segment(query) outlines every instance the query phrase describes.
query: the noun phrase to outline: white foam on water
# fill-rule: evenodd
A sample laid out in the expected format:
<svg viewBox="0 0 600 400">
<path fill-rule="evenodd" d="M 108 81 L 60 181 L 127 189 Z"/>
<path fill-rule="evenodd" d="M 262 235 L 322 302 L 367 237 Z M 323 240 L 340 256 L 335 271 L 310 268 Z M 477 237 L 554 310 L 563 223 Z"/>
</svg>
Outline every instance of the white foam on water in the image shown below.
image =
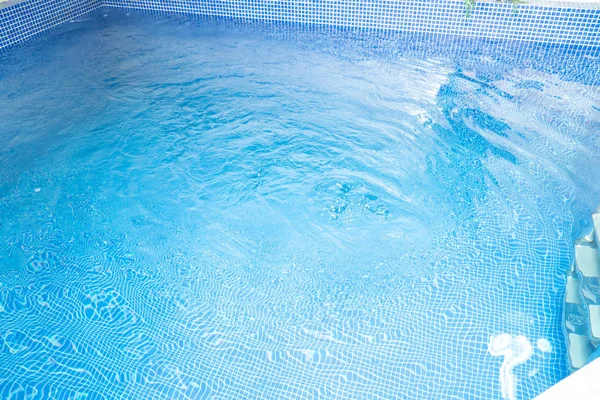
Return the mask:
<svg viewBox="0 0 600 400">
<path fill-rule="evenodd" d="M 537 340 L 537 346 L 540 351 L 544 352 L 548 352 L 552 351 L 552 346 L 548 340 L 544 338 L 541 338 Z"/>
<path fill-rule="evenodd" d="M 504 333 L 495 337 L 491 337 L 488 346 L 488 351 L 494 356 L 503 356 L 504 360 L 500 368 L 500 372 L 499 376 L 501 387 L 502 399 L 516 400 L 517 384 L 517 380 L 513 373 L 514 367 L 527 361 L 532 356 L 533 348 L 526 337 L 522 335 L 516 336 Z"/>
</svg>

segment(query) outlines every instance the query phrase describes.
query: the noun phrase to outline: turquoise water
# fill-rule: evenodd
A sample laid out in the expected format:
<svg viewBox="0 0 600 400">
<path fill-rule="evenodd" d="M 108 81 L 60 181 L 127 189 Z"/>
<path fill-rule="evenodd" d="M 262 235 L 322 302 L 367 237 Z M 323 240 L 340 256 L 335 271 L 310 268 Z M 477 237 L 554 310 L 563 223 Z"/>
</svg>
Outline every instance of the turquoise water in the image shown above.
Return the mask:
<svg viewBox="0 0 600 400">
<path fill-rule="evenodd" d="M 246 399 L 319 398 L 344 399 L 530 399 L 567 374 L 561 323 L 564 274 L 571 261 L 572 243 L 599 202 L 600 108 L 597 55 L 547 48 L 512 53 L 513 44 L 484 44 L 471 52 L 454 45 L 340 32 L 310 32 L 284 28 L 133 15 L 109 11 L 74 22 L 2 56 L 0 64 L 0 398 Z"/>
</svg>

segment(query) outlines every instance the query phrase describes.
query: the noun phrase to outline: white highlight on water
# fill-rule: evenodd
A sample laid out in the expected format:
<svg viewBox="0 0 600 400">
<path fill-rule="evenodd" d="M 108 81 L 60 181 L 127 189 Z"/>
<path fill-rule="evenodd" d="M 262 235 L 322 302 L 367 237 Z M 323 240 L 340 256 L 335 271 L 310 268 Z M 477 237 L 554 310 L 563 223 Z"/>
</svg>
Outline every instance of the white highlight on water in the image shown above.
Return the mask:
<svg viewBox="0 0 600 400">
<path fill-rule="evenodd" d="M 490 341 L 488 345 L 488 351 L 494 356 L 503 356 L 504 358 L 500 371 L 500 379 L 502 398 L 510 400 L 516 400 L 517 379 L 513 374 L 514 367 L 527 361 L 531 356 L 533 352 L 533 348 L 526 337 L 522 335 L 516 336 L 504 333 L 494 337 L 490 337 Z"/>
<path fill-rule="evenodd" d="M 545 352 L 550 352 L 552 349 L 552 347 L 550 343 L 547 339 L 543 338 L 541 338 L 537 340 L 537 346 L 540 351 Z"/>
</svg>

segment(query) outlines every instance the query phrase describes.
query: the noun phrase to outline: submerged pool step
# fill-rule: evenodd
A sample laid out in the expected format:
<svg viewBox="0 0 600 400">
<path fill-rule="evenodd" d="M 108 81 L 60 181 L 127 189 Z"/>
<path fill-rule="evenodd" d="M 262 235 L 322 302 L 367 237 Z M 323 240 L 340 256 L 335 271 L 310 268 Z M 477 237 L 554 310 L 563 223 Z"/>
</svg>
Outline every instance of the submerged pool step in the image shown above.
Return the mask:
<svg viewBox="0 0 600 400">
<path fill-rule="evenodd" d="M 592 234 L 596 239 L 596 243 L 598 242 L 598 238 L 600 238 L 600 206 L 592 215 L 593 229 Z"/>
<path fill-rule="evenodd" d="M 594 345 L 600 344 L 600 256 L 595 238 L 595 234 L 589 234 L 577 240 L 575 246 L 575 262 L 577 269 L 581 275 L 581 292 L 583 296 L 583 301 L 587 309 L 590 329 L 590 336 L 591 340 Z"/>
<path fill-rule="evenodd" d="M 592 354 L 594 350 L 588 331 L 587 317 L 580 291 L 581 280 L 578 275 L 574 263 L 567 275 L 567 283 L 565 299 L 565 324 L 569 361 L 571 370 L 575 371 L 585 365 Z"/>
<path fill-rule="evenodd" d="M 576 241 L 575 246 L 575 257 L 577 268 L 585 278 L 600 278 L 600 258 L 597 245 L 593 235 L 586 235 Z"/>
<path fill-rule="evenodd" d="M 600 209 L 592 214 L 593 226 L 588 233 L 576 240 L 575 245 L 575 260 L 568 272 L 564 308 L 564 325 L 568 350 L 569 364 L 572 371 L 576 371 L 586 364 L 597 354 L 600 347 L 600 255 L 597 238 L 600 237 Z"/>
</svg>

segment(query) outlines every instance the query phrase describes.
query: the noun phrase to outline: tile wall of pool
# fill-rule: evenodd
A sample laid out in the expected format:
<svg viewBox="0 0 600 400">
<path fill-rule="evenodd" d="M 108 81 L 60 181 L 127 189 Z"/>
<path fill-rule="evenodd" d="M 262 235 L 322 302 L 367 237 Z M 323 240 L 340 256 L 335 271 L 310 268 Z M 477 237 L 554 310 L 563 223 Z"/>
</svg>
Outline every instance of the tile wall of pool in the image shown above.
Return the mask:
<svg viewBox="0 0 600 400">
<path fill-rule="evenodd" d="M 10 1 L 0 5 L 0 49 L 8 47 L 55 26 L 103 6 L 166 13 L 192 14 L 232 19 L 263 21 L 279 24 L 328 27 L 394 32 L 416 32 L 428 35 L 445 35 L 556 44 L 570 46 L 600 46 L 600 10 L 597 3 L 587 2 L 537 2 L 514 5 L 507 3 L 481 1 L 470 11 L 466 10 L 465 2 L 457 0 L 421 0 L 403 1 L 381 0 L 362 1 L 348 0 L 331 1 L 327 0 L 299 1 L 242 0 L 50 0 L 27 0 L 15 3 Z"/>
</svg>

